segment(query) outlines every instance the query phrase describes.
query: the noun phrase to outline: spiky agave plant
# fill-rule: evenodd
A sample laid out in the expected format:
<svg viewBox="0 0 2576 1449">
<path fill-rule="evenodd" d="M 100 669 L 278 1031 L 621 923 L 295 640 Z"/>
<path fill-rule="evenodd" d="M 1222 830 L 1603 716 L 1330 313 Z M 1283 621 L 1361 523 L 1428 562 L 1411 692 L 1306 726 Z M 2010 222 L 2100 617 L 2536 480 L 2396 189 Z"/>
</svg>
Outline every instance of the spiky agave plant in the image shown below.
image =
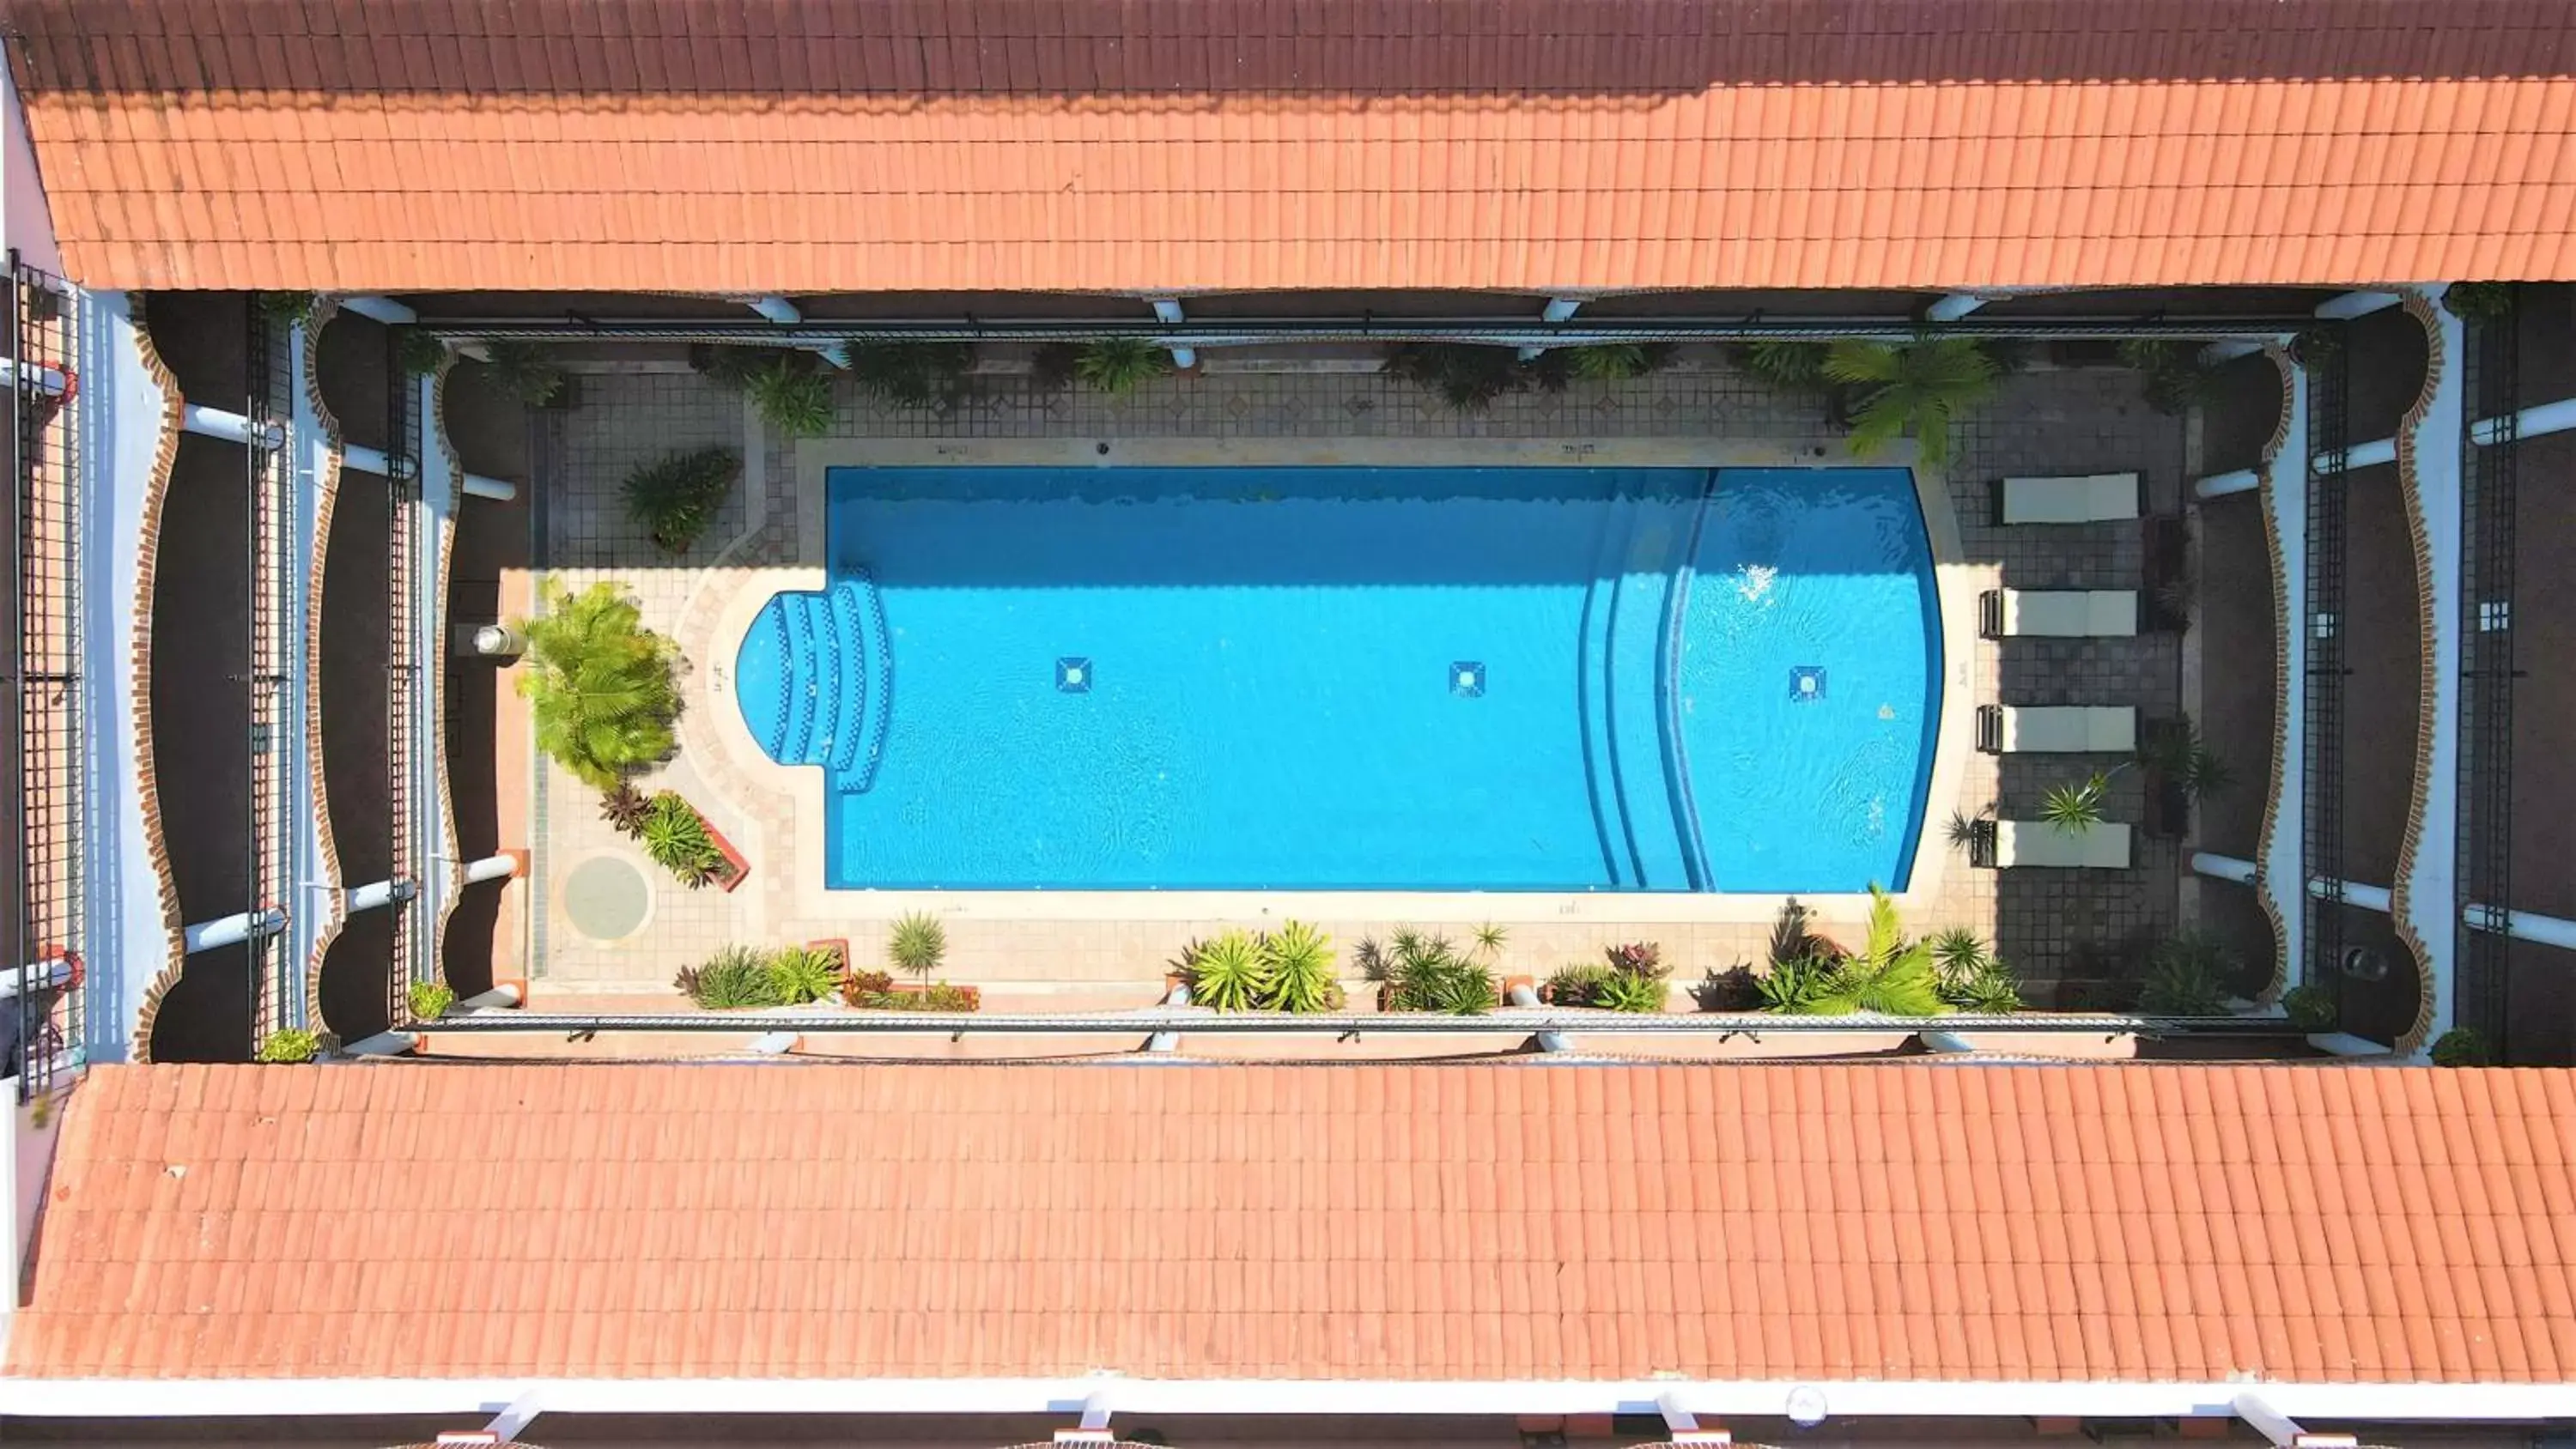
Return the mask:
<svg viewBox="0 0 2576 1449">
<path fill-rule="evenodd" d="M 2099 772 L 2083 782 L 2061 784 L 2050 788 L 2043 797 L 2041 816 L 2051 827 L 2064 834 L 2080 834 L 2102 823 L 2109 786 L 2109 778 Z"/>
<path fill-rule="evenodd" d="M 1588 381 L 1621 381 L 1646 376 L 1669 365 L 1676 349 L 1672 343 L 1607 343 L 1563 348 L 1565 366 L 1572 377 Z"/>
<path fill-rule="evenodd" d="M 800 1005 L 826 999 L 837 993 L 840 984 L 841 964 L 837 956 L 829 950 L 791 945 L 779 949 L 769 957 L 767 968 L 773 984 L 783 1004 Z"/>
<path fill-rule="evenodd" d="M 745 383 L 746 394 L 764 420 L 790 440 L 819 437 L 830 430 L 833 417 L 832 381 L 829 375 L 811 365 L 784 357 L 752 373 Z"/>
<path fill-rule="evenodd" d="M 529 668 L 517 686 L 530 703 L 538 748 L 586 784 L 606 792 L 618 785 L 630 772 L 669 756 L 675 744 L 672 726 L 680 707 L 673 675 L 676 653 L 669 641 L 642 626 L 640 606 L 613 583 L 601 582 L 577 594 L 550 585 L 542 614 L 516 624 L 528 642 Z"/>
<path fill-rule="evenodd" d="M 1307 923 L 1292 920 L 1259 940 L 1263 971 L 1266 979 L 1263 1004 L 1274 1010 L 1304 1014 L 1330 1010 L 1336 996 L 1331 938 Z"/>
<path fill-rule="evenodd" d="M 1219 1011 L 1255 1010 L 1270 993 L 1270 973 L 1259 941 L 1241 929 L 1230 929 L 1201 944 L 1193 960 L 1192 1002 Z"/>
<path fill-rule="evenodd" d="M 924 982 L 942 963 L 947 945 L 943 923 L 934 916 L 921 912 L 910 912 L 899 918 L 893 925 L 889 938 L 889 955 L 896 966 Z"/>
<path fill-rule="evenodd" d="M 1975 931 L 1965 927 L 1952 927 L 1937 932 L 1928 939 L 1939 974 L 1945 983 L 1966 981 L 1981 972 L 1992 959 L 1985 942 Z"/>
<path fill-rule="evenodd" d="M 1869 457 L 1910 433 L 1916 439 L 1921 460 L 1936 467 L 1948 459 L 1950 425 L 1956 415 L 1986 400 L 1997 386 L 1998 370 L 1992 357 L 1971 337 L 1925 337 L 1897 345 L 1855 339 L 1834 343 L 1823 362 L 1823 377 L 1857 390 L 1849 446 L 1856 456 Z"/>
<path fill-rule="evenodd" d="M 1142 338 L 1115 337 L 1097 339 L 1083 346 L 1072 361 L 1073 376 L 1089 388 L 1114 395 L 1127 393 L 1147 381 L 1173 371 L 1173 360 L 1167 351 Z"/>
<path fill-rule="evenodd" d="M 1665 1010 L 1668 990 L 1660 979 L 1624 972 L 1612 972 L 1596 987 L 1592 1004 L 1616 1012 L 1644 1014 Z"/>
</svg>

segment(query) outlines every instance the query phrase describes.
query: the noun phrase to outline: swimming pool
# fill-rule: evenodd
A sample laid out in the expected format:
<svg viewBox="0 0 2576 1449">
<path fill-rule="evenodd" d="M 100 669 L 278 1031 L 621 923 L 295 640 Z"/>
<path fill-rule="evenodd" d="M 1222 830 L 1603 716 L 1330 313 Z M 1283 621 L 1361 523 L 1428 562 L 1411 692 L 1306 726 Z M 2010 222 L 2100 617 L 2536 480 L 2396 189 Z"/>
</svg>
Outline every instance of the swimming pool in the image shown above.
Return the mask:
<svg viewBox="0 0 2576 1449">
<path fill-rule="evenodd" d="M 1910 473 L 1900 469 L 923 467 L 828 470 L 828 588 L 770 599 L 741 641 L 733 684 L 747 724 L 772 759 L 825 771 L 827 884 L 835 888 L 936 888 L 1839 892 L 1907 881 L 1920 829 L 1942 673 L 1929 544 Z"/>
</svg>

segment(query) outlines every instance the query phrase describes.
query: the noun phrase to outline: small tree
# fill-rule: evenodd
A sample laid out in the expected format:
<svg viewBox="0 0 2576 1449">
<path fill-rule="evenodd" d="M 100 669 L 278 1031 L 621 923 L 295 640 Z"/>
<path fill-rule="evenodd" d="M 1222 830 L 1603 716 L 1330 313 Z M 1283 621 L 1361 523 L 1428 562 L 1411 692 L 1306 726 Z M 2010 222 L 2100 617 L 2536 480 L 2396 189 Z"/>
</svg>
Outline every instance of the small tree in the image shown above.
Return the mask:
<svg viewBox="0 0 2576 1449">
<path fill-rule="evenodd" d="M 550 586 L 541 615 L 517 624 L 528 641 L 529 672 L 519 681 L 520 692 L 530 700 L 538 747 L 583 782 L 602 791 L 612 790 L 633 772 L 667 757 L 676 745 L 672 725 L 680 709 L 674 674 L 677 652 L 667 639 L 642 627 L 640 607 L 614 584 L 601 582 L 578 594 Z"/>
<path fill-rule="evenodd" d="M 1938 466 L 1948 458 L 1949 427 L 1954 417 L 1990 397 L 2000 376 L 1996 361 L 1976 339 L 1963 337 L 1924 337 L 1903 345 L 1853 340 L 1834 343 L 1821 368 L 1826 379 L 1854 388 L 1858 395 L 1849 443 L 1853 454 L 1867 457 L 1910 433 L 1916 438 L 1922 461 Z"/>
</svg>

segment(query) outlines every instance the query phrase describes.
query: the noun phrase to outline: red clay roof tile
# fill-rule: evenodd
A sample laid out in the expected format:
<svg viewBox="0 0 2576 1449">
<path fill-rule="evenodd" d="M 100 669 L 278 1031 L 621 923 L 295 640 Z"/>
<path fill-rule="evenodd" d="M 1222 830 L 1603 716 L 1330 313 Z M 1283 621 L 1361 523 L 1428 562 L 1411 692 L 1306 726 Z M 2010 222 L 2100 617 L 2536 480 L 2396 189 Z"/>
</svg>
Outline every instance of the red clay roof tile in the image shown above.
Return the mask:
<svg viewBox="0 0 2576 1449">
<path fill-rule="evenodd" d="M 12 1375 L 921 1375 L 1122 1372 L 1175 1377 L 1712 1377 L 2548 1379 L 2576 1360 L 2576 1170 L 2566 1155 L 2576 1107 L 2559 1074 L 2269 1068 L 1486 1067 L 1238 1068 L 1187 1074 L 1093 1067 L 885 1066 L 814 1069 L 537 1066 L 320 1072 L 198 1067 L 101 1068 L 75 1098 L 64 1127 L 33 1285 L 6 1362 Z"/>
<path fill-rule="evenodd" d="M 2453 0 L 2428 10 L 2353 0 L 2151 0 L 2043 7 L 2012 0 L 1882 0 L 1802 8 L 1796 35 L 1760 0 L 1337 1 L 1005 6 L 990 0 L 752 0 L 738 7 L 623 8 L 540 0 L 279 7 L 261 0 L 179 0 L 138 8 L 54 0 L 5 0 L 15 71 L 69 269 L 93 285 L 416 290 L 567 287 L 693 290 L 1252 290 L 1277 288 L 2012 287 L 2576 276 L 2575 11 L 2557 0 Z"/>
</svg>

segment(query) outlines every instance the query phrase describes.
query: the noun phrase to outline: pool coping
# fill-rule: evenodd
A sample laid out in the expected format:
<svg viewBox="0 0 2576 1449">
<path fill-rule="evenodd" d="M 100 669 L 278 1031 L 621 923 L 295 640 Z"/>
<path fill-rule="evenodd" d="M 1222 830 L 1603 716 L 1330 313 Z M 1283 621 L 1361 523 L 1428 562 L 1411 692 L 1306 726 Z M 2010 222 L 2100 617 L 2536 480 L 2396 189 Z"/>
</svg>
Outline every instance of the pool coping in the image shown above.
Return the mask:
<svg viewBox="0 0 2576 1449">
<path fill-rule="evenodd" d="M 714 747 L 702 773 L 758 841 L 754 870 L 766 872 L 767 916 L 776 920 L 890 917 L 912 911 L 988 920 L 1406 919 L 1426 923 L 1764 924 L 1775 920 L 1788 896 L 1776 893 L 1205 890 L 833 890 L 822 884 L 829 793 L 824 769 L 776 765 L 760 750 L 729 694 L 731 664 L 744 632 L 773 593 L 825 587 L 826 469 L 849 466 L 1183 467 L 1212 466 L 1907 468 L 1912 476 L 1931 551 L 1938 616 L 1941 694 L 1923 822 L 1906 888 L 1894 898 L 1908 913 L 1937 910 L 1952 857 L 1937 835 L 1945 812 L 1956 806 L 1971 749 L 1974 600 L 1992 571 L 1968 565 L 1945 473 L 1920 462 L 1909 443 L 1863 461 L 1818 446 L 1721 439 L 999 439 L 842 438 L 799 442 L 791 460 L 798 565 L 734 571 L 722 605 L 700 617 L 713 626 L 698 644 L 700 696 L 687 716 L 694 745 Z M 1798 896 L 1821 922 L 1860 923 L 1871 901 L 1863 892 Z"/>
</svg>

